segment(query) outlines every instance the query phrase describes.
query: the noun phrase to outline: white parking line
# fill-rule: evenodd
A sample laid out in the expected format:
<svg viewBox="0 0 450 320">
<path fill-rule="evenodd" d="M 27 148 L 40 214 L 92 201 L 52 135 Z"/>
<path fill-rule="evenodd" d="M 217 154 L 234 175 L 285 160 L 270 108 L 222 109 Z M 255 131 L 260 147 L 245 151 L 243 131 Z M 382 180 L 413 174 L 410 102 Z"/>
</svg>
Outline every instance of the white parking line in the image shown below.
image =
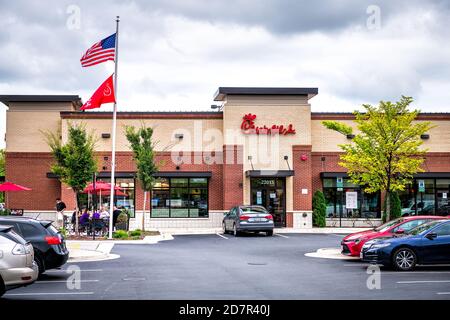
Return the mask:
<svg viewBox="0 0 450 320">
<path fill-rule="evenodd" d="M 450 283 L 450 280 L 418 280 L 416 281 L 397 281 L 398 284 L 410 284 L 427 283 Z"/>
<path fill-rule="evenodd" d="M 275 233 L 274 235 L 285 238 L 289 238 L 290 237 L 281 234 Z"/>
<path fill-rule="evenodd" d="M 42 281 L 38 281 L 34 282 L 37 284 L 42 283 L 66 283 L 68 282 L 73 283 L 90 282 L 99 282 L 99 280 L 44 280 Z"/>
<path fill-rule="evenodd" d="M 450 271 L 400 271 L 402 272 L 396 271 L 382 271 L 382 274 L 394 274 L 399 275 L 418 274 L 446 274 L 450 273 Z"/>
<path fill-rule="evenodd" d="M 439 292 L 436 294 L 441 295 L 450 295 L 450 292 Z"/>
<path fill-rule="evenodd" d="M 35 293 L 8 293 L 3 296 L 33 296 L 38 295 L 36 296 L 43 295 L 91 295 L 95 293 L 93 292 L 44 292 L 39 292 Z"/>
<path fill-rule="evenodd" d="M 229 238 L 226 237 L 221 234 L 217 233 L 216 234 L 216 235 L 224 239 L 228 240 Z"/>
<path fill-rule="evenodd" d="M 85 272 L 101 272 L 104 270 L 100 269 L 80 269 L 82 270 L 78 270 L 76 271 Z M 46 274 L 49 273 L 70 273 L 66 270 L 49 270 L 45 272 Z M 75 271 L 70 271 L 73 272 Z"/>
</svg>

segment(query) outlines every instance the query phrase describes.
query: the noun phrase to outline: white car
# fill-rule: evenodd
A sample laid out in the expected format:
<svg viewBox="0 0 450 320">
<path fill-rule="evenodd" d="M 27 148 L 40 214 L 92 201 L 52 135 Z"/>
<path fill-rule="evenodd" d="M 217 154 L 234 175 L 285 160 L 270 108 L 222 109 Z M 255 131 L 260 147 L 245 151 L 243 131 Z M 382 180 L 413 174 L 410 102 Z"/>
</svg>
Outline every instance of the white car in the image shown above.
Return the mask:
<svg viewBox="0 0 450 320">
<path fill-rule="evenodd" d="M 14 232 L 10 226 L 0 226 L 0 297 L 8 290 L 19 287 L 28 285 L 36 281 L 38 277 L 38 267 L 34 261 L 34 251 L 32 245 L 24 240 L 21 236 Z"/>
<path fill-rule="evenodd" d="M 413 202 L 415 201 L 410 201 L 406 207 L 401 209 L 401 214 L 402 216 L 406 216 L 415 215 L 416 213 L 416 204 Z M 428 207 L 429 206 L 434 206 L 434 200 L 424 200 L 422 201 L 418 201 L 417 204 L 417 210 L 420 215 L 421 210 Z"/>
</svg>

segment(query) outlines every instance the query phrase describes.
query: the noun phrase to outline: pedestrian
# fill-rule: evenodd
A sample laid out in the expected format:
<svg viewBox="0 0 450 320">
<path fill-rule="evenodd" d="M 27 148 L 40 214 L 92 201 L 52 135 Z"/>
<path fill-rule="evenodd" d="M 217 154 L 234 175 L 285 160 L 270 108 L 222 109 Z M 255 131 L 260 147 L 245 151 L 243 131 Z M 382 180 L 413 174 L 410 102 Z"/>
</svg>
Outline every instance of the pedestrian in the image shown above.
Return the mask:
<svg viewBox="0 0 450 320">
<path fill-rule="evenodd" d="M 114 229 L 117 222 L 117 220 L 120 214 L 121 214 L 121 210 L 119 210 L 116 206 L 112 207 L 114 208 L 113 213 L 113 227 Z"/>
<path fill-rule="evenodd" d="M 59 227 L 64 227 L 64 212 L 66 208 L 66 204 L 59 198 L 57 198 L 56 201 L 56 205 L 57 219 L 57 223 Z"/>
</svg>

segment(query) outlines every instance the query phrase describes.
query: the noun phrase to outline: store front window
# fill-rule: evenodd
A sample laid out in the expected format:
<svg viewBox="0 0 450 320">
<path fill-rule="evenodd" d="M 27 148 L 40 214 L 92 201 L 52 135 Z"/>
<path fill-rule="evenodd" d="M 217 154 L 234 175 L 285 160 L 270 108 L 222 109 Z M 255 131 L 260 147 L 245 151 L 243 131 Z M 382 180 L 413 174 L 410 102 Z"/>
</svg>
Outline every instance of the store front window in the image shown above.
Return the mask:
<svg viewBox="0 0 450 320">
<path fill-rule="evenodd" d="M 116 194 L 114 198 L 114 204 L 117 208 L 122 209 L 126 209 L 129 213 L 131 218 L 135 217 L 135 178 L 115 178 L 115 185 L 120 188 L 120 190 L 116 190 Z M 108 191 L 103 193 L 99 193 L 97 197 L 100 205 L 106 208 L 109 208 L 110 202 L 110 192 Z M 110 183 L 111 179 L 106 179 L 102 178 L 97 180 Z"/>
<path fill-rule="evenodd" d="M 152 193 L 152 198 L 151 203 L 152 207 L 151 218 L 204 218 L 208 217 L 208 182 L 207 178 L 158 178 L 154 186 Z"/>
<path fill-rule="evenodd" d="M 135 218 L 135 178 L 116 178 L 115 181 L 116 181 L 115 185 L 121 189 L 116 191 L 116 193 L 114 201 L 114 205 L 120 209 L 124 209 L 128 210 L 130 217 Z M 91 210 L 95 207 L 98 211 L 103 207 L 109 211 L 110 201 L 110 190 L 106 191 L 99 191 L 95 194 L 89 194 L 79 193 L 78 200 L 80 205 L 80 209 L 83 210 L 87 208 Z M 102 182 L 110 183 L 111 179 L 107 178 L 98 178 L 97 181 Z"/>
<path fill-rule="evenodd" d="M 342 183 L 338 183 L 337 178 L 323 178 L 323 190 L 326 202 L 326 216 L 329 218 L 381 218 L 380 201 L 380 193 L 367 193 L 363 191 L 361 187 L 352 183 L 348 178 L 343 178 Z M 356 192 L 357 208 L 350 209 L 346 207 L 346 202 L 347 192 Z"/>
<path fill-rule="evenodd" d="M 415 179 L 412 185 L 406 187 L 404 191 L 399 191 L 399 196 L 401 200 L 402 208 L 402 215 L 440 215 L 445 216 L 450 214 L 450 204 L 449 200 L 450 192 L 450 179 Z"/>
</svg>

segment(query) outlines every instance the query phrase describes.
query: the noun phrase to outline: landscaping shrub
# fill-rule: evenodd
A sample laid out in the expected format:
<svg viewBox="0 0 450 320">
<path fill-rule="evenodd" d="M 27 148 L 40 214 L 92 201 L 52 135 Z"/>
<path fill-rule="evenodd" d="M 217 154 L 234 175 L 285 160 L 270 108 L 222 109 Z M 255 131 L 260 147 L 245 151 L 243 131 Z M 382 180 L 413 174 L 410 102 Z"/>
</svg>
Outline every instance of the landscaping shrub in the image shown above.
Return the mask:
<svg viewBox="0 0 450 320">
<path fill-rule="evenodd" d="M 141 230 L 133 230 L 135 231 L 130 231 L 130 237 L 140 237 L 142 233 Z"/>
<path fill-rule="evenodd" d="M 118 239 L 124 238 L 128 238 L 128 232 L 124 230 L 119 230 L 113 233 L 113 238 Z"/>
<path fill-rule="evenodd" d="M 313 225 L 317 227 L 325 227 L 326 225 L 326 204 L 324 195 L 322 191 L 319 190 L 314 193 L 312 204 L 313 208 Z"/>
</svg>

